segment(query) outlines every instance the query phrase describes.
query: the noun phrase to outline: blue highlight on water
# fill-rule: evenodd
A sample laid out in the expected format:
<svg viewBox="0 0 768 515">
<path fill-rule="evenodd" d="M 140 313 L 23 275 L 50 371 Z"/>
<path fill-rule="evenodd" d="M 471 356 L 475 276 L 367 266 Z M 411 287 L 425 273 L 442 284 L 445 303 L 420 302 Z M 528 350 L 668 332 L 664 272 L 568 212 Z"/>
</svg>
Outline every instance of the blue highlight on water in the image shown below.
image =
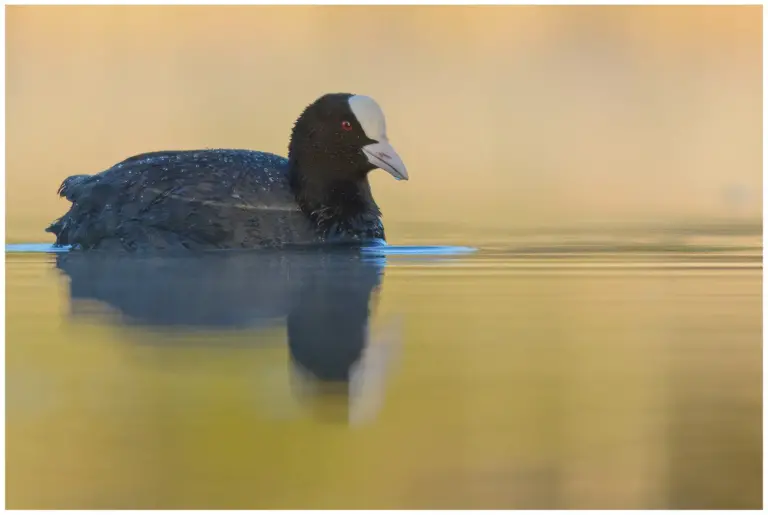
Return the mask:
<svg viewBox="0 0 768 515">
<path fill-rule="evenodd" d="M 389 245 L 383 242 L 376 242 L 372 245 L 361 248 L 361 252 L 366 255 L 377 256 L 402 255 L 421 256 L 446 256 L 467 254 L 475 252 L 477 249 L 471 247 L 457 246 L 411 246 Z M 65 253 L 69 251 L 69 247 L 56 247 L 50 244 L 38 243 L 22 243 L 20 244 L 6 244 L 6 253 Z"/>
<path fill-rule="evenodd" d="M 431 256 L 440 255 L 444 256 L 468 254 L 475 252 L 477 249 L 471 247 L 455 246 L 409 246 L 387 245 L 366 247 L 361 249 L 362 254 L 385 255 L 418 255 Z"/>
<path fill-rule="evenodd" d="M 36 243 L 22 243 L 20 244 L 6 244 L 6 253 L 64 253 L 68 252 L 70 248 L 68 246 L 64 247 L 56 247 L 50 244 Z"/>
</svg>

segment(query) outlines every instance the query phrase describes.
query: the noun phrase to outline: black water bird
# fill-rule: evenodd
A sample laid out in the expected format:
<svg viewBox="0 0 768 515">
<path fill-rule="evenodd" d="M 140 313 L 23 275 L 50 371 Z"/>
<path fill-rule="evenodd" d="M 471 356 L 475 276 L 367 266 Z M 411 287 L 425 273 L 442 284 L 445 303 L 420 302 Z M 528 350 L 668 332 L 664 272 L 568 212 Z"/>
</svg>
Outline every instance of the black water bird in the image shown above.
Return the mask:
<svg viewBox="0 0 768 515">
<path fill-rule="evenodd" d="M 243 249 L 329 243 L 356 243 L 386 239 L 380 211 L 373 198 L 367 174 L 374 169 L 383 169 L 399 180 L 408 180 L 408 174 L 400 157 L 388 141 L 384 115 L 377 103 L 370 97 L 345 93 L 325 94 L 305 109 L 294 125 L 286 158 L 266 152 L 234 149 L 216 149 L 149 152 L 131 157 L 98 174 L 69 176 L 60 186 L 58 193 L 72 203 L 70 210 L 45 230 L 56 235 L 55 245 L 87 250 Z"/>
</svg>

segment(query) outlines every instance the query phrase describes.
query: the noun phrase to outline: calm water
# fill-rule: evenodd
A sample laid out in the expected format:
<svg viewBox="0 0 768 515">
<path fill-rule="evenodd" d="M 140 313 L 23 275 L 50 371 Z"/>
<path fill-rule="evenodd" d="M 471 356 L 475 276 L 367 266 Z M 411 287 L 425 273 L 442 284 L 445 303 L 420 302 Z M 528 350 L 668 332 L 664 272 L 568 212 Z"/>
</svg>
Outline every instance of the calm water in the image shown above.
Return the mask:
<svg viewBox="0 0 768 515">
<path fill-rule="evenodd" d="M 441 247 L 403 247 L 360 254 L 266 253 L 166 258 L 116 258 L 7 250 L 7 496 L 9 508 L 759 508 L 761 504 L 761 248 L 758 234 L 728 237 L 711 230 L 684 230 L 665 234 L 624 231 L 622 238 L 569 234 L 502 236 L 472 243 L 476 253 Z"/>
</svg>

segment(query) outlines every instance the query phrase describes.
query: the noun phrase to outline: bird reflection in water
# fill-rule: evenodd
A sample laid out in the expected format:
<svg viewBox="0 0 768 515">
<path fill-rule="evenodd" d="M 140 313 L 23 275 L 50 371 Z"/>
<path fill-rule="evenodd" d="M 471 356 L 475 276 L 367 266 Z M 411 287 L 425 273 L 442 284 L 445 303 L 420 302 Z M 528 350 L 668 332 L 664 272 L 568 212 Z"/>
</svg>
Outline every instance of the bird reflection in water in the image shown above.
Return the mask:
<svg viewBox="0 0 768 515">
<path fill-rule="evenodd" d="M 290 391 L 299 404 L 318 417 L 338 419 L 339 414 L 351 424 L 363 423 L 374 418 L 383 397 L 385 377 L 400 336 L 398 320 L 372 339 L 369 321 L 372 308 L 376 303 L 384 272 L 385 257 L 348 249 L 322 250 L 214 252 L 192 256 L 144 256 L 73 252 L 56 256 L 56 266 L 68 276 L 70 284 L 71 315 L 76 318 L 99 314 L 93 307 L 106 305 L 118 313 L 118 324 L 142 328 L 167 329 L 181 335 L 199 331 L 245 329 L 259 331 L 285 324 L 289 351 Z M 344 409 L 317 410 L 320 404 Z M 342 402 L 318 403 L 321 399 Z M 206 344 L 218 344 L 213 339 Z"/>
</svg>

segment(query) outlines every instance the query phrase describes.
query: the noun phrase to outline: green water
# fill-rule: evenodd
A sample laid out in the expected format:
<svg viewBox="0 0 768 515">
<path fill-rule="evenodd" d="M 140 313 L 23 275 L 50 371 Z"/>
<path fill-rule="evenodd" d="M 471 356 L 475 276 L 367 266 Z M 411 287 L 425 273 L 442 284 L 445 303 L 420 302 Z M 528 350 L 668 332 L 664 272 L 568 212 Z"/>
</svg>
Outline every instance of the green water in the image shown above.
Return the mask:
<svg viewBox="0 0 768 515">
<path fill-rule="evenodd" d="M 704 230 L 670 234 L 579 237 L 572 234 L 476 236 L 449 242 L 477 247 L 476 253 L 450 256 L 392 255 L 372 266 L 384 274 L 379 288 L 358 288 L 372 268 L 330 269 L 276 261 L 259 268 L 246 260 L 206 267 L 190 262 L 83 262 L 70 276 L 55 267 L 55 256 L 41 253 L 6 253 L 6 494 L 10 508 L 760 508 L 762 495 L 761 326 L 762 250 L 758 235 L 730 237 Z M 308 314 L 298 322 L 304 339 L 323 341 L 309 368 L 343 353 L 344 325 L 365 301 L 370 300 L 370 337 L 347 382 L 323 383 L 292 363 L 284 316 L 302 302 Z M 311 322 L 312 316 L 330 317 L 334 324 Z"/>
</svg>

